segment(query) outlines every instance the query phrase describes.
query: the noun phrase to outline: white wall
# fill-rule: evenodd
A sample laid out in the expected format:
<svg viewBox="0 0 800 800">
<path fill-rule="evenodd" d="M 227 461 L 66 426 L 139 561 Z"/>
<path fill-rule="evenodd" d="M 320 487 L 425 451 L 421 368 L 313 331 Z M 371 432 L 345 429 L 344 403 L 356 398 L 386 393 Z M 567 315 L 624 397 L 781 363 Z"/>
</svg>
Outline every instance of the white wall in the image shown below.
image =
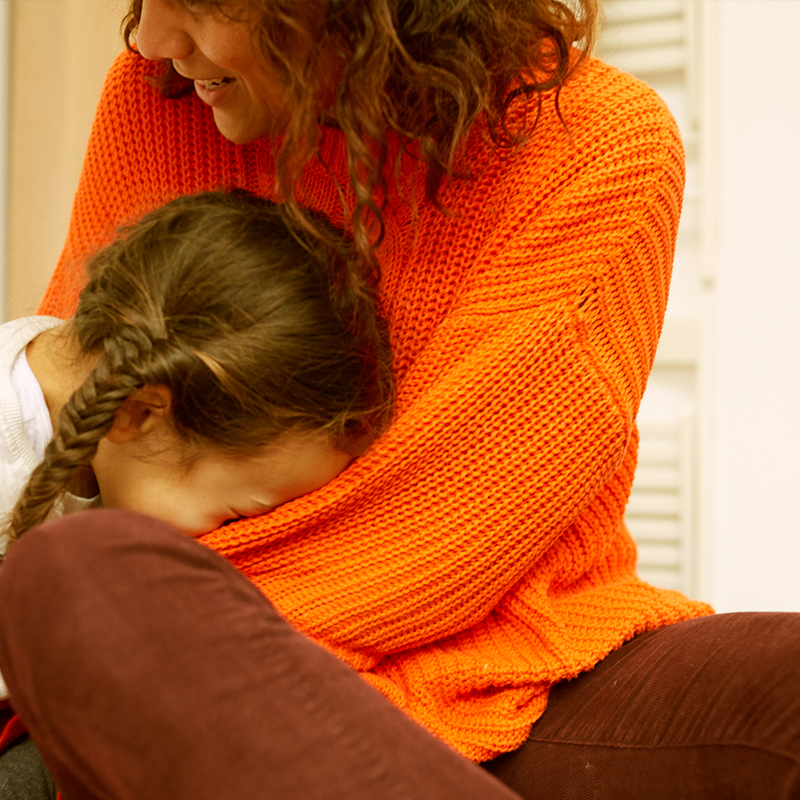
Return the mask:
<svg viewBox="0 0 800 800">
<path fill-rule="evenodd" d="M 34 313 L 63 246 L 88 135 L 106 71 L 123 46 L 119 31 L 125 3 L 121 0 L 0 0 L 0 7 L 11 8 L 10 138 L 8 247 L 9 259 L 5 305 L 8 319 Z"/>
<path fill-rule="evenodd" d="M 8 163 L 9 97 L 10 68 L 11 64 L 10 43 L 11 3 L 7 0 L 0 0 L 0 323 L 5 322 L 5 301 L 7 286 L 8 236 Z"/>
<path fill-rule="evenodd" d="M 800 60 L 797 53 L 797 32 L 800 28 L 800 0 L 721 0 L 719 7 L 719 229 L 712 374 L 714 463 L 712 536 L 709 544 L 710 600 L 718 610 L 800 610 Z"/>
</svg>

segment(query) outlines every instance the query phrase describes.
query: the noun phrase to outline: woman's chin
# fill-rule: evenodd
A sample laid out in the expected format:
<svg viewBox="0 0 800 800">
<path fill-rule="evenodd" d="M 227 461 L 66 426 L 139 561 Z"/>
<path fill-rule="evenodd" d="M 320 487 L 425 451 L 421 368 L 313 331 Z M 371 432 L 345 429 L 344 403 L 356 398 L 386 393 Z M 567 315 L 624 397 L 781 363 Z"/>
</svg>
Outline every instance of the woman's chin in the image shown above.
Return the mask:
<svg viewBox="0 0 800 800">
<path fill-rule="evenodd" d="M 259 120 L 240 115 L 231 114 L 222 109 L 213 109 L 213 114 L 216 127 L 222 136 L 233 144 L 242 145 L 249 144 L 256 141 L 274 138 L 280 131 L 273 130 L 274 126 L 263 120 Z"/>
</svg>

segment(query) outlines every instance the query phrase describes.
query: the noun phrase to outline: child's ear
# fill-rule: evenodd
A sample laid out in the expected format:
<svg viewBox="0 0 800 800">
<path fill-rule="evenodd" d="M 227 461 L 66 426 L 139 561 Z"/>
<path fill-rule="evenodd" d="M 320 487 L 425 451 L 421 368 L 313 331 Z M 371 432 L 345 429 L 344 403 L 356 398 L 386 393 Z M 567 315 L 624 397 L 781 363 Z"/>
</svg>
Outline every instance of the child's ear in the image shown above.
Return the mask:
<svg viewBox="0 0 800 800">
<path fill-rule="evenodd" d="M 127 398 L 116 412 L 113 426 L 106 435 L 107 439 L 114 444 L 124 444 L 134 440 L 148 433 L 156 427 L 169 420 L 172 401 L 172 394 L 170 388 L 162 384 L 147 385 L 134 392 Z"/>
</svg>

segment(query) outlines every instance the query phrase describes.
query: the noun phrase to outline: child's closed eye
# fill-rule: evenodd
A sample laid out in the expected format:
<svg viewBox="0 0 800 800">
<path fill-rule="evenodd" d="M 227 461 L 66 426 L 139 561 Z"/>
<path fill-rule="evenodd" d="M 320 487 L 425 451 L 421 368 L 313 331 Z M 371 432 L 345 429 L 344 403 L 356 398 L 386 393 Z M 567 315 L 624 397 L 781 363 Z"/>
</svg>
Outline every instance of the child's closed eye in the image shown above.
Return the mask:
<svg viewBox="0 0 800 800">
<path fill-rule="evenodd" d="M 232 509 L 232 516 L 236 519 L 256 516 L 273 511 L 276 506 L 273 504 L 255 502 L 239 508 Z"/>
</svg>

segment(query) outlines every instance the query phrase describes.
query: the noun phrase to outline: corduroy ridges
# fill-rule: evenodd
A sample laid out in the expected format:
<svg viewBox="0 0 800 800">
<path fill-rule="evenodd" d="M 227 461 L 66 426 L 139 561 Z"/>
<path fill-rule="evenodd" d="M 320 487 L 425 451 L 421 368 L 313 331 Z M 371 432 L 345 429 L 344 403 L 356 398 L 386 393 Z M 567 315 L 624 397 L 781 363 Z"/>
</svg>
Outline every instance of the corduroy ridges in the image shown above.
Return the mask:
<svg viewBox="0 0 800 800">
<path fill-rule="evenodd" d="M 659 99 L 637 80 L 592 60 L 562 89 L 560 104 L 568 134 L 547 95 L 534 134 L 520 152 L 496 150 L 480 125 L 472 131 L 459 164 L 474 176 L 443 187 L 445 214 L 423 203 L 424 182 L 411 153 L 402 153 L 399 186 L 390 180 L 385 240 L 377 251 L 398 379 L 398 408 L 394 426 L 335 482 L 266 516 L 235 522 L 203 538 L 261 588 L 292 623 L 351 665 L 405 711 L 474 761 L 518 747 L 544 709 L 550 685 L 588 669 L 636 633 L 711 612 L 708 606 L 642 583 L 635 575 L 635 547 L 622 522 L 636 462 L 635 419 L 663 321 L 683 187 L 683 153 L 675 124 Z M 209 110 L 195 96 L 166 101 L 142 79 L 149 65 L 133 53 L 122 54 L 109 74 L 92 132 L 66 247 L 39 311 L 64 316 L 72 313 L 81 283 L 80 264 L 88 251 L 106 242 L 114 227 L 179 194 L 240 186 L 270 198 L 275 183 L 271 144 L 232 145 L 217 133 Z M 318 156 L 304 171 L 299 200 L 345 225 L 337 179 L 347 192 L 347 161 L 341 134 L 327 127 Z M 390 165 L 401 150 L 393 139 Z"/>
</svg>

